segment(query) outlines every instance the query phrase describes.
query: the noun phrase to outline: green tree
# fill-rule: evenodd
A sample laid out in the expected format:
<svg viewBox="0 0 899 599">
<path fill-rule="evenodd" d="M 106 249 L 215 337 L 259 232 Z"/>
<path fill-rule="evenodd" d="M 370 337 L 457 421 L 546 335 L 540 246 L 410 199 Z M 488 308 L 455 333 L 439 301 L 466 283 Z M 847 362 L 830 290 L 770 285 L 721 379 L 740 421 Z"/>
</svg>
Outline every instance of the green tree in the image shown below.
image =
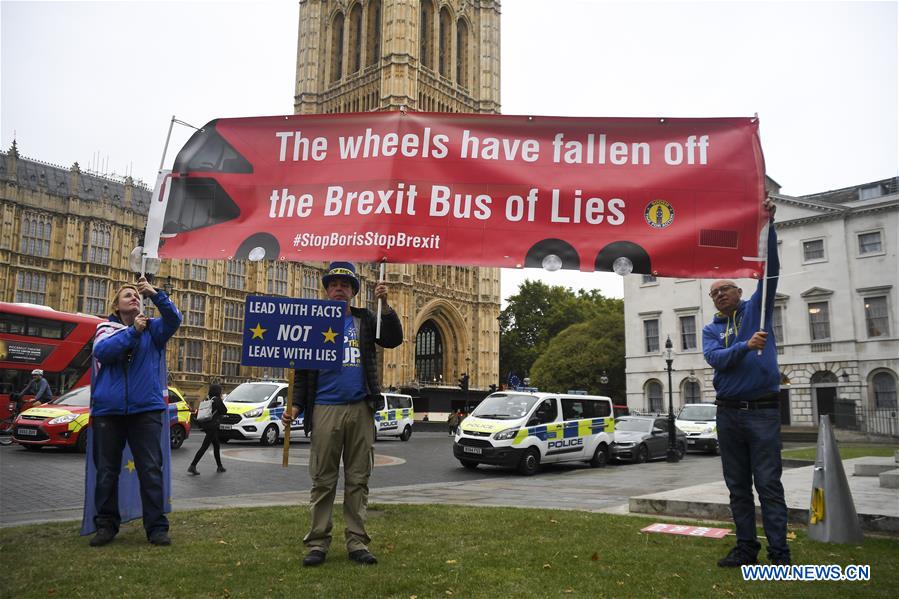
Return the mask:
<svg viewBox="0 0 899 599">
<path fill-rule="evenodd" d="M 588 321 L 602 314 L 613 314 L 623 321 L 623 300 L 606 298 L 598 291 L 580 291 L 576 293 L 569 288 L 558 286 L 549 286 L 541 282 L 526 280 L 520 287 L 518 293 L 510 297 L 507 306 L 500 314 L 501 346 L 500 357 L 501 376 L 505 379 L 511 372 L 523 377 L 530 374 L 531 367 L 546 349 L 550 341 L 571 325 Z M 619 350 L 623 354 L 623 341 Z"/>
<path fill-rule="evenodd" d="M 586 322 L 571 325 L 552 339 L 545 350 L 534 363 L 530 372 L 531 384 L 545 391 L 564 392 L 570 389 L 582 389 L 593 395 L 609 394 L 616 404 L 626 403 L 625 390 L 624 322 L 622 316 L 611 312 L 603 312 Z M 600 379 L 605 370 L 610 381 L 604 386 Z"/>
</svg>

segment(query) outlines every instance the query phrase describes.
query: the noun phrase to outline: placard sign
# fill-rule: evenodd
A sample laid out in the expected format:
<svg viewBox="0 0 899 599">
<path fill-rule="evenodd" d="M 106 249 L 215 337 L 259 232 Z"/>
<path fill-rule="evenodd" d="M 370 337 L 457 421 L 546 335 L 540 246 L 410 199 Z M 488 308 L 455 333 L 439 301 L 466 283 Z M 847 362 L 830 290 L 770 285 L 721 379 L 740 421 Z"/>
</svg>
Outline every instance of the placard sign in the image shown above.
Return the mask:
<svg viewBox="0 0 899 599">
<path fill-rule="evenodd" d="M 645 532 L 671 534 L 687 536 L 714 538 L 720 539 L 732 532 L 728 529 L 691 526 L 680 525 L 660 523 L 655 523 L 642 529 L 641 532 Z"/>
<path fill-rule="evenodd" d="M 244 333 L 241 364 L 246 366 L 289 367 L 304 369 L 331 369 L 340 367 L 343 361 L 343 342 L 345 302 L 260 296 L 248 296 L 245 305 Z"/>
</svg>

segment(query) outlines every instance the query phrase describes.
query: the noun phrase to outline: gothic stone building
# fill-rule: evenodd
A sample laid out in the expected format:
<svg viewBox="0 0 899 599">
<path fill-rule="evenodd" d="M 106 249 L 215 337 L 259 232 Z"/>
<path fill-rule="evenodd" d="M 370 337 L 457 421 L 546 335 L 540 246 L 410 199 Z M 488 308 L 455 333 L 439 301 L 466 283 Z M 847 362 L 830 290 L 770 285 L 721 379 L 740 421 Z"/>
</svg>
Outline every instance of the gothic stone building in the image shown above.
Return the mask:
<svg viewBox="0 0 899 599">
<path fill-rule="evenodd" d="M 300 0 L 295 106 L 296 114 L 359 112 L 386 110 L 499 113 L 500 2 L 496 1 L 368 0 Z M 470 375 L 472 389 L 483 389 L 498 380 L 500 274 L 497 268 L 418 265 L 387 265 L 387 278 L 391 286 L 391 303 L 400 314 L 407 339 L 401 347 L 384 352 L 383 381 L 402 388 L 413 382 L 432 403 L 431 409 L 447 411 L 450 399 L 465 400 L 457 393 L 456 382 L 464 372 Z"/>
<path fill-rule="evenodd" d="M 499 2 L 387 0 L 347 1 L 301 0 L 295 102 L 296 114 L 391 110 L 498 113 L 499 109 Z M 110 297 L 121 283 L 135 280 L 127 266 L 129 253 L 142 239 L 151 191 L 134 181 L 82 172 L 77 163 L 68 169 L 21 157 L 15 145 L 0 157 L 0 300 L 39 303 L 61 310 L 107 315 Z M 465 400 L 455 383 L 464 372 L 470 375 L 471 390 L 484 389 L 498 380 L 499 346 L 498 322 L 500 295 L 499 270 L 494 268 L 397 264 L 387 266 L 390 301 L 401 317 L 406 337 L 403 346 L 379 353 L 383 383 L 418 395 L 417 411 L 445 411 Z M 155 284 L 168 287 L 186 320 L 168 348 L 171 381 L 193 400 L 201 397 L 208 383 L 218 379 L 227 390 L 247 379 L 284 376 L 279 369 L 250 368 L 239 365 L 244 301 L 248 294 L 322 298 L 320 279 L 325 263 L 301 263 L 188 260 L 165 260 Z M 362 287 L 356 304 L 374 308 L 373 288 L 378 266 L 364 263 L 360 268 Z"/>
</svg>

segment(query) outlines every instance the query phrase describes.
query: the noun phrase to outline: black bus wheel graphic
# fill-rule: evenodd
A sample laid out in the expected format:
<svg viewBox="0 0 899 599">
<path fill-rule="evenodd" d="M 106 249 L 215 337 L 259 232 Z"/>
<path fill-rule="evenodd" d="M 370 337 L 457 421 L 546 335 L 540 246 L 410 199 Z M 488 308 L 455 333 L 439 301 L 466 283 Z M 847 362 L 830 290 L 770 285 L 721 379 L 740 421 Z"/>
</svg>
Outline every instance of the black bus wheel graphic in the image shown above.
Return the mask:
<svg viewBox="0 0 899 599">
<path fill-rule="evenodd" d="M 627 261 L 630 261 L 631 272 L 635 274 L 652 274 L 650 258 L 644 249 L 637 244 L 627 241 L 618 241 L 609 244 L 602 249 L 597 256 L 595 266 L 595 271 L 618 272 L 626 275 Z M 615 264 L 616 260 L 619 260 L 617 269 Z"/>
<path fill-rule="evenodd" d="M 580 261 L 577 251 L 568 243 L 559 239 L 546 239 L 537 243 L 529 250 L 525 260 L 524 267 L 545 268 L 549 270 L 567 269 L 578 270 Z M 552 256 L 558 257 L 556 261 Z"/>
<path fill-rule="evenodd" d="M 275 237 L 267 233 L 257 233 L 248 238 L 241 244 L 236 253 L 235 259 L 242 260 L 259 261 L 264 259 L 273 260 L 277 259 L 279 254 L 279 245 Z"/>
</svg>

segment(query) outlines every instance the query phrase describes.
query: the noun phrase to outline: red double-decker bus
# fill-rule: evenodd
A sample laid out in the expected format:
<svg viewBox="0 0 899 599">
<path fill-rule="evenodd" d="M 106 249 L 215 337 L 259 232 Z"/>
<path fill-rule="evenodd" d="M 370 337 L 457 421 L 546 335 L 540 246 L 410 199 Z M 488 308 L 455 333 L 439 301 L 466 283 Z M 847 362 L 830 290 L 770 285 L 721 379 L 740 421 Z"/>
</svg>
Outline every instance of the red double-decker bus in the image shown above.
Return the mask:
<svg viewBox="0 0 899 599">
<path fill-rule="evenodd" d="M 54 396 L 58 396 L 74 388 L 90 384 L 90 371 L 92 344 L 97 324 L 103 320 L 94 316 L 61 312 L 48 307 L 33 304 L 0 302 L 0 417 L 5 418 L 9 416 L 10 395 L 23 390 L 31 378 L 32 369 L 42 369 Z"/>
</svg>

